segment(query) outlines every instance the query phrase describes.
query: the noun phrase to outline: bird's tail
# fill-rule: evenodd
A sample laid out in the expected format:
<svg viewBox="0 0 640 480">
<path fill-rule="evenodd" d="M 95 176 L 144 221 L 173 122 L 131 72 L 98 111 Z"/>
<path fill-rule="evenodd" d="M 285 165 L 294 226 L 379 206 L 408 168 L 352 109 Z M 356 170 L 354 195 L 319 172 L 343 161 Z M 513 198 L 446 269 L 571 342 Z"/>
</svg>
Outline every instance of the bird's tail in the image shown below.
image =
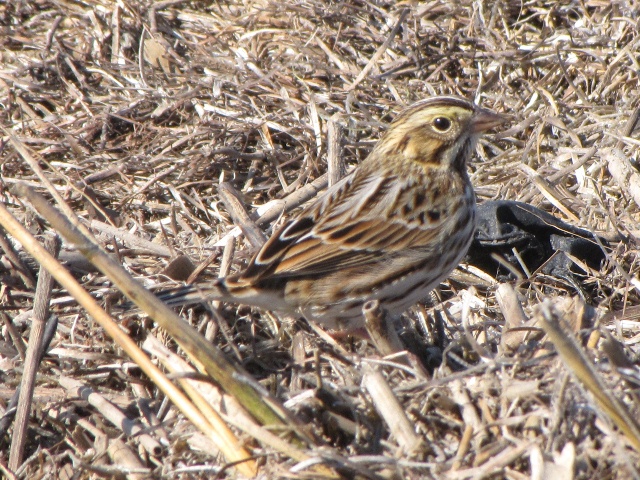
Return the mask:
<svg viewBox="0 0 640 480">
<path fill-rule="evenodd" d="M 279 289 L 267 289 L 258 287 L 239 278 L 227 277 L 217 279 L 204 285 L 193 284 L 156 293 L 157 297 L 171 307 L 192 305 L 214 301 L 218 301 L 236 304 L 240 304 L 262 308 L 269 310 L 289 311 L 293 308 L 286 302 L 283 291 Z"/>
<path fill-rule="evenodd" d="M 225 301 L 238 303 L 238 300 L 229 292 L 224 279 L 217 279 L 212 282 L 208 282 L 206 286 L 194 284 L 183 286 L 161 291 L 156 293 L 157 297 L 169 306 L 173 307 L 193 305 L 209 301 Z"/>
</svg>

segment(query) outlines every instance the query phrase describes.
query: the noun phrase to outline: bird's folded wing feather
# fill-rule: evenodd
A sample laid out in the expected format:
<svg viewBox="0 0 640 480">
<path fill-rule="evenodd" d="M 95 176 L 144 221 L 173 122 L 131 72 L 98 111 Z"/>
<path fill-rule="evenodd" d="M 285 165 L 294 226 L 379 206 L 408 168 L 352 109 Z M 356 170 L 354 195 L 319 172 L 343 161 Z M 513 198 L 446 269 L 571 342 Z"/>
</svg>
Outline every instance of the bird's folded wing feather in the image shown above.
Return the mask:
<svg viewBox="0 0 640 480">
<path fill-rule="evenodd" d="M 368 175 L 346 180 L 337 185 L 293 220 L 282 226 L 261 249 L 242 276 L 246 280 L 311 276 L 335 271 L 339 268 L 371 266 L 384 261 L 381 250 L 392 254 L 412 247 L 434 244 L 433 239 L 439 232 L 438 226 L 448 218 L 444 215 L 437 219 L 418 222 L 407 221 L 405 217 L 394 214 L 393 210 L 403 192 L 397 177 L 392 182 L 375 175 Z"/>
</svg>

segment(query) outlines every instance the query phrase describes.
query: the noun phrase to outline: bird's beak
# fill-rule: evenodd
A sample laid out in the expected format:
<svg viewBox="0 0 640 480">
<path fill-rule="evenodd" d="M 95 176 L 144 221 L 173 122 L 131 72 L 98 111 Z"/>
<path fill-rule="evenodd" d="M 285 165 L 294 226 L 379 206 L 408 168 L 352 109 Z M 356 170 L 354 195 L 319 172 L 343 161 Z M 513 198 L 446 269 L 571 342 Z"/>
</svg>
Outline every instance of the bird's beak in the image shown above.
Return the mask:
<svg viewBox="0 0 640 480">
<path fill-rule="evenodd" d="M 502 124 L 509 120 L 507 116 L 498 114 L 484 108 L 476 107 L 476 110 L 471 120 L 471 129 L 474 134 L 484 132 Z"/>
</svg>

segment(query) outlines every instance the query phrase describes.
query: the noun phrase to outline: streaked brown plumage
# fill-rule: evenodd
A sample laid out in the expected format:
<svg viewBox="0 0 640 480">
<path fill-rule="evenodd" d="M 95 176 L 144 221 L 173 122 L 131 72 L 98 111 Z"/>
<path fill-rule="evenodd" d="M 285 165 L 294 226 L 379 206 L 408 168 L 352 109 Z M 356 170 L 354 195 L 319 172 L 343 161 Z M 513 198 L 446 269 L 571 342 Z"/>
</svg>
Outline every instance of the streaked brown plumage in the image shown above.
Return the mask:
<svg viewBox="0 0 640 480">
<path fill-rule="evenodd" d="M 331 330 L 357 330 L 363 326 L 362 304 L 376 298 L 390 314 L 399 314 L 424 297 L 455 268 L 468 249 L 475 227 L 475 195 L 466 171 L 466 163 L 474 151 L 479 134 L 503 122 L 503 117 L 457 97 L 434 97 L 416 103 L 400 113 L 370 154 L 351 174 L 333 186 L 275 233 L 254 257 L 244 272 L 204 285 L 188 286 L 163 296 L 168 303 L 175 305 L 219 300 L 301 315 Z"/>
</svg>

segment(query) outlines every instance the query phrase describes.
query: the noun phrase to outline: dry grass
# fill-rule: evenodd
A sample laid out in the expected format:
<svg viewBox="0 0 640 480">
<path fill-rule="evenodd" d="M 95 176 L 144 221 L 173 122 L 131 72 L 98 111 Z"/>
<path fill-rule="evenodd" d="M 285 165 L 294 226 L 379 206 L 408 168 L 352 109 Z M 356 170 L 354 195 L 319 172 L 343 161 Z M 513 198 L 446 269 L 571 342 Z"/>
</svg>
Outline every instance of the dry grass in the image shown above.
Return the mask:
<svg viewBox="0 0 640 480">
<path fill-rule="evenodd" d="M 235 228 L 217 190 L 221 180 L 232 183 L 251 212 L 271 201 L 284 198 L 326 174 L 328 128 L 337 128 L 343 160 L 350 166 L 363 159 L 390 119 L 404 106 L 430 95 L 453 92 L 515 117 L 511 129 L 483 142 L 479 150 L 483 161 L 470 166 L 480 201 L 498 198 L 525 201 L 613 241 L 608 263 L 580 280 L 587 303 L 595 308 L 595 321 L 575 308 L 578 291 L 564 280 L 538 274 L 516 284 L 526 319 L 546 314 L 537 306 L 550 298 L 558 315 L 573 323 L 602 383 L 636 416 L 637 308 L 640 304 L 637 253 L 640 190 L 634 158 L 638 143 L 633 137 L 639 86 L 637 2 L 579 1 L 471 2 L 302 1 L 140 2 L 69 2 L 18 0 L 0 3 L 0 94 L 3 135 L 0 185 L 4 204 L 35 234 L 48 229 L 9 189 L 18 180 L 42 184 L 8 140 L 10 131 L 38 158 L 50 181 L 107 248 L 147 286 L 166 280 L 162 273 L 171 257 L 186 253 L 196 265 L 218 253 L 200 279 L 218 275 L 224 237 Z M 639 478 L 640 462 L 632 435 L 614 428 L 606 409 L 568 372 L 576 370 L 540 336 L 521 336 L 514 349 L 505 348 L 509 311 L 496 301 L 496 284 L 478 281 L 476 285 L 455 282 L 441 291 L 445 303 L 420 307 L 407 314 L 407 328 L 417 328 L 432 357 L 445 359 L 431 377 L 416 366 L 385 362 L 362 341 L 331 346 L 300 322 L 288 322 L 264 312 L 224 305 L 219 317 L 198 309 L 183 314 L 289 408 L 318 438 L 303 451 L 344 478 Z M 238 475 L 201 437 L 78 306 L 56 286 L 52 309 L 61 324 L 40 368 L 21 478 L 95 478 L 132 465 L 112 453 L 121 430 L 105 420 L 104 412 L 65 387 L 61 375 L 83 382 L 147 427 L 162 449 L 148 448 L 140 436 L 123 437 L 139 465 L 158 478 L 233 478 Z M 5 325 L 0 353 L 3 406 L 15 390 L 22 367 L 9 326 L 26 339 L 35 288 L 3 257 L 1 300 Z M 263 478 L 320 478 L 320 473 L 245 433 L 236 431 L 258 462 Z M 371 385 L 387 385 L 413 428 L 408 438 L 388 423 Z M 64 251 L 63 258 L 88 290 L 102 300 L 114 292 L 101 274 L 85 270 Z M 174 346 L 151 322 L 126 319 L 123 324 L 137 340 L 148 330 Z M 230 269 L 240 269 L 253 250 L 240 234 Z M 619 358 L 590 331 L 609 331 L 625 349 Z M 0 466 L 7 468 L 12 429 L 0 439 Z M 268 233 L 283 220 L 275 215 L 258 224 Z"/>
</svg>

